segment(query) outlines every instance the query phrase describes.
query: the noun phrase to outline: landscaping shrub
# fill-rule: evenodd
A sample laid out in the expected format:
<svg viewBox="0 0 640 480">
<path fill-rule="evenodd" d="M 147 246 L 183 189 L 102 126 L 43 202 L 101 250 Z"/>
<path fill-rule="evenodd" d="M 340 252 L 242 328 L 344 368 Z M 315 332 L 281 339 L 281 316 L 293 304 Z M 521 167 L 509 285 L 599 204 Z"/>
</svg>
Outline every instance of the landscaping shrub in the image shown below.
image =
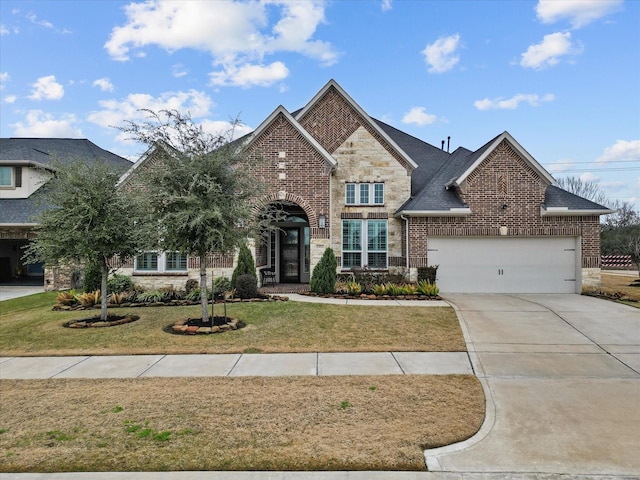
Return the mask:
<svg viewBox="0 0 640 480">
<path fill-rule="evenodd" d="M 232 290 L 232 282 L 227 278 L 222 276 L 216 278 L 213 283 L 214 291 L 216 298 L 223 298 L 224 294 Z"/>
<path fill-rule="evenodd" d="M 418 282 L 425 280 L 432 284 L 436 283 L 438 265 L 434 265 L 436 266 L 420 267 L 418 269 Z"/>
<path fill-rule="evenodd" d="M 349 295 L 360 295 L 362 291 L 362 287 L 361 286 L 358 282 L 352 281 L 347 284 L 347 290 Z"/>
<path fill-rule="evenodd" d="M 244 299 L 253 298 L 257 297 L 258 293 L 257 288 L 257 280 L 255 276 L 248 274 L 244 274 L 238 276 L 236 280 L 236 293 L 240 298 Z"/>
<path fill-rule="evenodd" d="M 133 281 L 130 276 L 122 274 L 114 274 L 107 280 L 107 290 L 112 293 L 121 293 L 132 289 L 134 285 Z"/>
<path fill-rule="evenodd" d="M 313 271 L 310 283 L 310 290 L 315 293 L 324 294 L 329 294 L 334 293 L 337 276 L 336 272 L 337 266 L 337 262 L 333 251 L 330 247 L 325 250 L 319 263 L 315 267 Z"/>
<path fill-rule="evenodd" d="M 200 289 L 200 285 L 198 280 L 194 279 L 188 279 L 186 282 L 185 286 L 185 290 L 186 294 L 190 294 L 192 291 Z"/>
<path fill-rule="evenodd" d="M 237 288 L 237 279 L 242 275 L 248 274 L 255 278 L 257 284 L 257 279 L 254 260 L 248 247 L 246 244 L 242 244 L 240 248 L 238 258 L 238 262 L 236 267 L 233 272 L 231 280 L 232 285 Z"/>
<path fill-rule="evenodd" d="M 101 267 L 95 259 L 89 258 L 85 265 L 84 276 L 84 283 L 83 288 L 84 292 L 92 292 L 97 290 L 101 288 L 102 274 Z"/>
</svg>

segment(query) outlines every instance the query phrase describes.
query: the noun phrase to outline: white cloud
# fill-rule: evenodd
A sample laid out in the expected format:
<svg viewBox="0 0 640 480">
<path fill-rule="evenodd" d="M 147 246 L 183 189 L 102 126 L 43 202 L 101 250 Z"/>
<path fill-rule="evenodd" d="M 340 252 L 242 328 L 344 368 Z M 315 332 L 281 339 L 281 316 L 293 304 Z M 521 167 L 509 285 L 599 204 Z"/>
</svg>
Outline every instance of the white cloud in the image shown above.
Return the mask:
<svg viewBox="0 0 640 480">
<path fill-rule="evenodd" d="M 570 32 L 562 33 L 559 32 L 543 36 L 543 42 L 529 46 L 526 52 L 521 55 L 520 65 L 525 68 L 542 69 L 559 64 L 559 57 L 580 53 L 580 50 L 572 45 Z"/>
<path fill-rule="evenodd" d="M 587 183 L 598 183 L 599 179 L 601 178 L 597 176 L 590 172 L 585 172 L 579 177 L 582 182 Z"/>
<path fill-rule="evenodd" d="M 211 78 L 210 83 L 217 86 L 224 86 L 233 85 L 245 88 L 253 86 L 262 86 L 264 87 L 272 85 L 288 77 L 289 72 L 286 66 L 281 62 L 275 62 L 267 66 L 261 65 L 250 65 L 248 64 L 237 67 L 233 65 L 229 65 L 222 71 L 210 73 Z"/>
<path fill-rule="evenodd" d="M 539 106 L 543 102 L 549 102 L 554 100 L 555 98 L 553 94 L 547 94 L 543 96 L 540 96 L 536 94 L 518 94 L 506 100 L 504 97 L 500 97 L 493 99 L 486 98 L 482 100 L 475 101 L 474 105 L 478 110 L 501 109 L 515 109 L 519 107 L 520 103 L 524 102 L 533 107 Z"/>
<path fill-rule="evenodd" d="M 3 90 L 5 85 L 9 80 L 10 78 L 10 74 L 9 76 L 8 72 L 0 72 L 0 90 Z"/>
<path fill-rule="evenodd" d="M 10 30 L 3 24 L 0 24 L 0 36 L 8 35 L 10 34 Z"/>
<path fill-rule="evenodd" d="M 50 22 L 46 20 L 42 20 L 38 19 L 36 15 L 32 13 L 30 13 L 26 15 L 27 19 L 33 24 L 42 26 L 46 28 L 53 28 L 53 24 Z"/>
<path fill-rule="evenodd" d="M 382 4 L 381 5 L 382 11 L 388 11 L 392 9 L 392 4 L 393 0 L 382 0 Z"/>
<path fill-rule="evenodd" d="M 440 37 L 433 43 L 427 45 L 421 53 L 425 56 L 425 60 L 429 68 L 428 72 L 435 73 L 442 73 L 452 69 L 459 61 L 459 56 L 455 54 L 460 44 L 460 34 L 455 34 L 447 37 Z"/>
<path fill-rule="evenodd" d="M 244 124 L 240 124 L 233 126 L 229 121 L 223 121 L 203 120 L 200 124 L 205 132 L 207 132 L 213 135 L 223 135 L 229 132 L 233 129 L 232 134 L 232 138 L 233 140 L 241 137 L 253 131 L 254 129 Z"/>
<path fill-rule="evenodd" d="M 105 77 L 97 79 L 93 82 L 93 86 L 95 86 L 99 87 L 102 91 L 106 91 L 111 92 L 115 89 L 109 78 Z"/>
<path fill-rule="evenodd" d="M 102 110 L 92 112 L 87 118 L 91 122 L 104 127 L 118 127 L 123 125 L 125 120 L 138 121 L 145 120 L 147 116 L 143 109 L 159 112 L 161 110 L 176 110 L 182 112 L 189 112 L 193 119 L 208 116 L 213 105 L 212 99 L 205 93 L 194 90 L 190 90 L 186 92 L 167 92 L 158 97 L 147 94 L 131 94 L 121 100 L 106 100 L 98 102 Z M 125 137 L 120 136 L 120 141 Z"/>
<path fill-rule="evenodd" d="M 595 160 L 598 163 L 605 163 L 615 161 L 633 161 L 640 162 L 640 140 L 633 140 L 629 141 L 621 140 L 617 140 L 615 144 L 609 147 L 605 148 L 603 154 Z"/>
<path fill-rule="evenodd" d="M 40 78 L 31 86 L 33 87 L 32 94 L 28 98 L 35 100 L 40 100 L 44 99 L 49 100 L 60 100 L 64 95 L 64 89 L 62 85 L 56 81 L 55 76 L 52 75 Z"/>
<path fill-rule="evenodd" d="M 557 173 L 562 173 L 567 171 L 573 168 L 575 162 L 570 159 L 560 159 L 545 166 L 546 170 L 552 174 Z"/>
<path fill-rule="evenodd" d="M 41 110 L 31 110 L 26 114 L 24 122 L 17 122 L 11 125 L 14 135 L 20 137 L 70 138 L 77 138 L 82 137 L 82 133 L 80 129 L 74 125 L 78 122 L 74 114 L 63 114 L 57 119 L 52 115 Z"/>
<path fill-rule="evenodd" d="M 185 76 L 188 75 L 188 70 L 181 64 L 174 64 L 172 67 L 172 76 L 175 78 L 180 78 Z"/>
<path fill-rule="evenodd" d="M 594 21 L 618 10 L 622 6 L 623 0 L 566 0 L 562 1 L 554 0 L 539 0 L 536 9 L 537 17 L 542 23 L 549 24 L 561 20 L 566 19 L 571 23 L 573 28 L 578 29 Z"/>
<path fill-rule="evenodd" d="M 425 107 L 414 107 L 403 116 L 402 122 L 406 124 L 415 124 L 420 126 L 427 125 L 434 123 L 437 119 L 436 115 L 427 113 Z"/>
<path fill-rule="evenodd" d="M 233 78 L 232 71 L 243 69 L 253 65 L 263 68 L 264 57 L 279 52 L 295 52 L 319 61 L 323 65 L 331 65 L 337 61 L 338 54 L 330 43 L 314 39 L 317 27 L 325 21 L 324 12 L 325 2 L 321 0 L 298 2 L 279 0 L 243 2 L 220 1 L 212 2 L 164 0 L 150 0 L 143 3 L 132 3 L 124 8 L 127 19 L 126 23 L 113 29 L 105 47 L 112 58 L 124 62 L 145 47 L 155 45 L 169 52 L 188 48 L 209 52 L 212 56 L 212 63 L 227 71 L 226 77 Z"/>
<path fill-rule="evenodd" d="M 7 104 L 12 104 L 16 102 L 17 98 L 17 96 L 15 95 L 9 95 L 5 97 L 4 97 L 2 101 Z"/>
</svg>

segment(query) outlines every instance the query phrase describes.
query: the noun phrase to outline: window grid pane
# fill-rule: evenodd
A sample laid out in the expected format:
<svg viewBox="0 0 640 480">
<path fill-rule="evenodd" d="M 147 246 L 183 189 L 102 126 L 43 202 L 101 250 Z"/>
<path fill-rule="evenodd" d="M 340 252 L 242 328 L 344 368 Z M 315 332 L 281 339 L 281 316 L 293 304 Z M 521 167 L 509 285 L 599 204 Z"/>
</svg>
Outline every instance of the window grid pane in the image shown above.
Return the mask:
<svg viewBox="0 0 640 480">
<path fill-rule="evenodd" d="M 158 271 L 158 255 L 155 253 L 145 253 L 136 257 L 136 270 L 154 271 Z"/>
<path fill-rule="evenodd" d="M 384 184 L 380 183 L 376 183 L 378 184 L 374 184 L 374 203 L 379 205 L 384 204 Z"/>
<path fill-rule="evenodd" d="M 362 221 L 358 220 L 344 220 L 343 223 L 342 248 L 342 268 L 347 269 L 361 266 L 362 256 Z"/>
<path fill-rule="evenodd" d="M 166 271 L 187 271 L 187 256 L 176 252 L 168 252 L 166 255 Z"/>
<path fill-rule="evenodd" d="M 347 184 L 346 187 L 346 204 L 355 204 L 355 184 Z"/>
<path fill-rule="evenodd" d="M 8 187 L 12 186 L 12 173 L 13 167 L 0 167 L 0 186 Z"/>
<path fill-rule="evenodd" d="M 360 184 L 360 201 L 359 203 L 363 205 L 369 204 L 369 184 Z"/>
</svg>

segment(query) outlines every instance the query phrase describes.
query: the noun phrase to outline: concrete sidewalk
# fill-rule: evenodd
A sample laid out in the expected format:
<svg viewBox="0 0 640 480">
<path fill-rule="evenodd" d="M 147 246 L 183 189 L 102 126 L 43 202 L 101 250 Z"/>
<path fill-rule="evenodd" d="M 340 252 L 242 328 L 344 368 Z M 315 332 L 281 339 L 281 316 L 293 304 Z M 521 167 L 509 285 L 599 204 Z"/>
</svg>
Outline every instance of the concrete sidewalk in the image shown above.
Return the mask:
<svg viewBox="0 0 640 480">
<path fill-rule="evenodd" d="M 365 352 L 361 353 L 313 353 L 185 355 L 77 356 L 49 357 L 0 357 L 0 379 L 94 378 L 188 377 L 293 376 L 374 375 L 422 374 L 427 375 L 456 374 L 474 374 L 468 354 L 464 352 Z"/>
</svg>

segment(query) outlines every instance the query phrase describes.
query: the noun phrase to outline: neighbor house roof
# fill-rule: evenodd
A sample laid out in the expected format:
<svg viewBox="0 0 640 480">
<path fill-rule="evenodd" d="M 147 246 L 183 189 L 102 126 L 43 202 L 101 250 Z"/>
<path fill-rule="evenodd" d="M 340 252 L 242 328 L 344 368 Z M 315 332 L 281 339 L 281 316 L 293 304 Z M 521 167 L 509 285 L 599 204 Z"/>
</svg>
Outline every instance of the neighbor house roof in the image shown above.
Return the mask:
<svg viewBox="0 0 640 480">
<path fill-rule="evenodd" d="M 129 160 L 101 148 L 87 139 L 55 138 L 0 138 L 0 163 L 23 164 L 46 167 L 50 167 L 54 161 L 66 164 L 79 160 L 102 160 L 111 164 L 123 171 L 129 168 L 132 164 Z"/>
<path fill-rule="evenodd" d="M 50 169 L 54 167 L 54 162 L 58 162 L 63 165 L 70 164 L 78 160 L 101 160 L 114 166 L 119 172 L 124 172 L 133 164 L 126 159 L 101 148 L 86 139 L 56 138 L 0 138 L 0 164 L 30 166 Z M 43 198 L 44 186 L 27 198 L 7 198 L 0 199 L 0 226 L 27 226 L 34 225 L 34 216 L 47 208 Z"/>
</svg>

